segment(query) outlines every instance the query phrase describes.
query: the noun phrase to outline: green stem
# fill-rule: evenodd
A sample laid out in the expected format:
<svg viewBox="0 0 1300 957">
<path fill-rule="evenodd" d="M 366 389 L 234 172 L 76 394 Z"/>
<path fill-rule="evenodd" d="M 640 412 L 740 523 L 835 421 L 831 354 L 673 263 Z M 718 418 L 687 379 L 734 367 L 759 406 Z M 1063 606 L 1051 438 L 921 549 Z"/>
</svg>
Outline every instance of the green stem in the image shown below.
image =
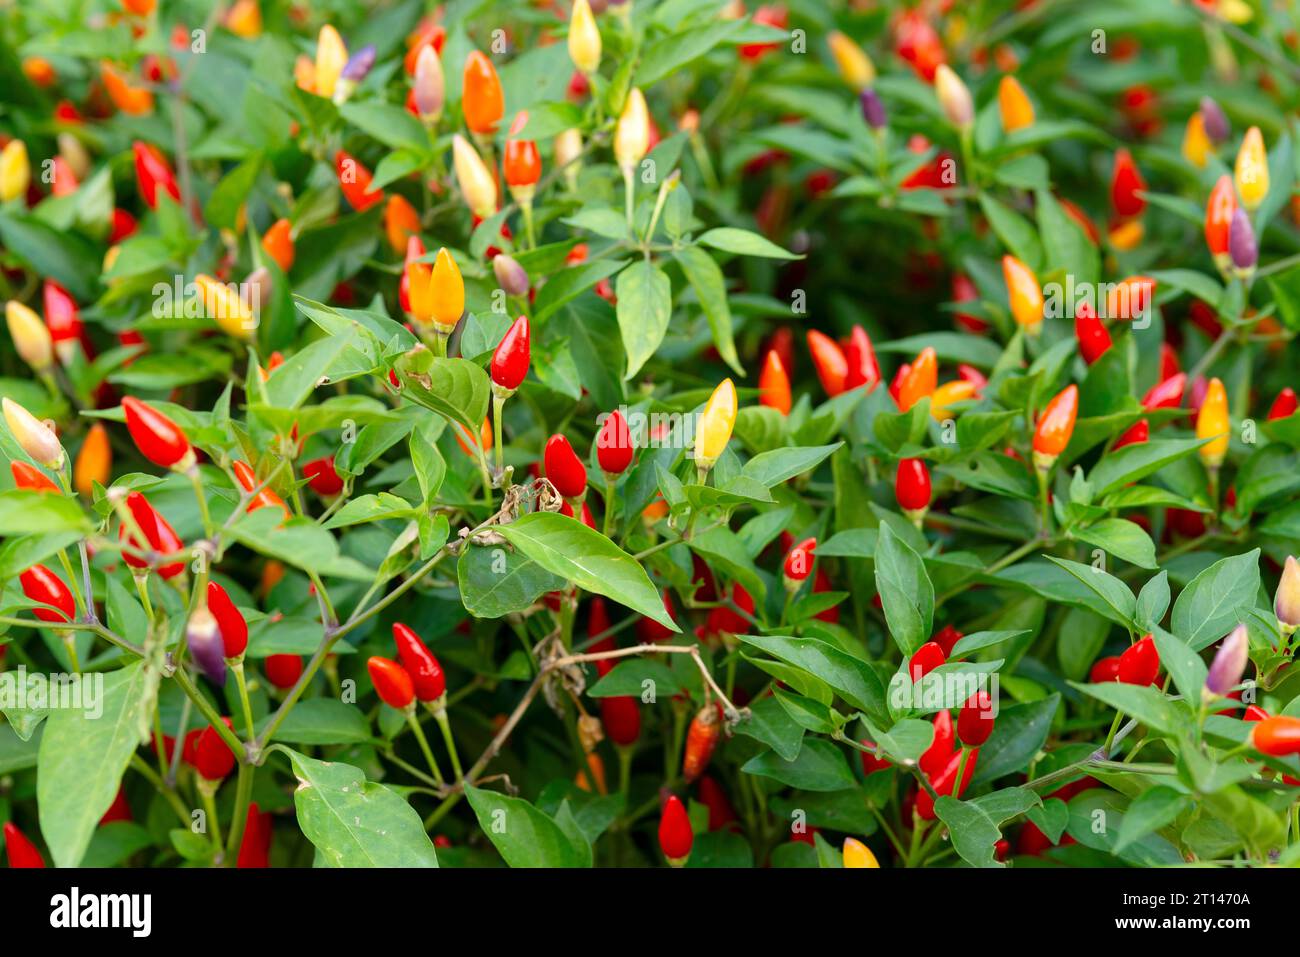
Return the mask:
<svg viewBox="0 0 1300 957">
<path fill-rule="evenodd" d="M 407 708 L 406 715 L 407 722 L 416 737 L 422 752 L 433 776 L 440 786 L 445 783 L 442 774 L 421 726 L 412 709 Z"/>
<path fill-rule="evenodd" d="M 242 654 L 240 658 L 230 663 L 231 669 L 234 673 L 249 740 L 252 741 L 256 735 L 251 705 L 247 685 Z"/>
<path fill-rule="evenodd" d="M 451 732 L 446 707 L 434 709 L 433 713 L 435 720 L 438 724 L 451 760 L 454 775 L 457 782 L 463 780 L 464 775 L 456 746 Z"/>
<path fill-rule="evenodd" d="M 244 763 L 239 765 L 236 786 L 236 794 L 230 833 L 227 845 L 227 865 L 232 867 L 236 866 L 247 820 L 252 791 L 253 779 L 256 769 L 251 765 Z"/>
<path fill-rule="evenodd" d="M 213 537 L 213 528 L 200 472 L 197 465 L 193 465 L 186 473 L 191 483 L 197 500 L 205 536 L 210 541 Z"/>
</svg>

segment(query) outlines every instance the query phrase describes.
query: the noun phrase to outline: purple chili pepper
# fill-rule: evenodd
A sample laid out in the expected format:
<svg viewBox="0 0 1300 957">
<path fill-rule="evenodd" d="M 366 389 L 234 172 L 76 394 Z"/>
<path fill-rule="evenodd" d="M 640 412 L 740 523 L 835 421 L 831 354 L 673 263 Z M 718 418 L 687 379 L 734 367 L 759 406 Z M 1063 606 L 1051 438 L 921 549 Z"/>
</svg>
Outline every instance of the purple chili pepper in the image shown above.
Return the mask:
<svg viewBox="0 0 1300 957">
<path fill-rule="evenodd" d="M 1222 642 L 1208 670 L 1205 686 L 1206 691 L 1215 696 L 1225 696 L 1241 682 L 1248 660 L 1249 643 L 1247 630 L 1244 624 L 1238 624 Z"/>
<path fill-rule="evenodd" d="M 1229 243 L 1229 252 L 1232 262 L 1239 272 L 1253 270 L 1258 260 L 1258 248 L 1255 236 L 1247 213 L 1240 207 L 1235 210 L 1230 224 Z"/>
<path fill-rule="evenodd" d="M 1216 144 L 1220 144 L 1227 140 L 1231 131 L 1230 123 L 1222 109 L 1216 101 L 1207 95 L 1200 100 L 1199 109 L 1206 134 Z"/>
<path fill-rule="evenodd" d="M 518 262 L 506 254 L 500 253 L 493 259 L 493 269 L 498 283 L 501 289 L 511 296 L 521 296 L 526 295 L 530 286 L 530 281 L 527 273 Z"/>
<path fill-rule="evenodd" d="M 192 614 L 187 624 L 186 637 L 189 649 L 195 663 L 203 674 L 218 687 L 224 687 L 227 671 L 224 656 L 224 645 L 216 617 L 203 605 Z"/>
<path fill-rule="evenodd" d="M 373 67 L 376 60 L 376 48 L 372 45 L 366 45 L 357 51 L 349 58 L 340 74 L 340 78 L 359 84 L 368 74 Z"/>
<path fill-rule="evenodd" d="M 884 105 L 879 96 L 873 89 L 868 88 L 862 91 L 860 98 L 861 108 L 865 122 L 873 129 L 878 130 L 884 127 L 887 121 Z"/>
</svg>

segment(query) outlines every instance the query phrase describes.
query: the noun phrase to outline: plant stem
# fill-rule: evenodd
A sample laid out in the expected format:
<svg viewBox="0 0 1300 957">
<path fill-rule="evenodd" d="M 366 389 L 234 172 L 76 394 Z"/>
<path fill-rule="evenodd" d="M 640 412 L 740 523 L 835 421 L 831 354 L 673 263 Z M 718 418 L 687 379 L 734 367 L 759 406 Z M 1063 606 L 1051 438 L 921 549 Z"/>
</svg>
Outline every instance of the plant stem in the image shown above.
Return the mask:
<svg viewBox="0 0 1300 957">
<path fill-rule="evenodd" d="M 458 753 L 450 727 L 446 707 L 434 709 L 433 715 L 439 727 L 451 760 L 454 775 L 456 781 L 462 780 L 464 776 Z"/>
<path fill-rule="evenodd" d="M 406 719 L 414 734 L 431 772 L 436 781 L 441 785 L 445 783 L 442 774 L 421 726 L 412 709 L 407 708 Z"/>
</svg>

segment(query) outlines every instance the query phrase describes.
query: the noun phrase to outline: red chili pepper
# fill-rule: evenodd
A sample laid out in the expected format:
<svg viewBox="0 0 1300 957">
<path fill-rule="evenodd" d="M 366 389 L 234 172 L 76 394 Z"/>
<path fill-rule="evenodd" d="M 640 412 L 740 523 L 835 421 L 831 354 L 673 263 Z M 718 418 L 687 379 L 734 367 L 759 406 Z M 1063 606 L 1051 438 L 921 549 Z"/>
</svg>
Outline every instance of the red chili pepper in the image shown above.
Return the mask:
<svg viewBox="0 0 1300 957">
<path fill-rule="evenodd" d="M 301 656 L 296 654 L 277 654 L 267 656 L 263 663 L 263 669 L 269 682 L 274 686 L 283 690 L 288 690 L 294 686 L 303 673 L 303 662 Z"/>
<path fill-rule="evenodd" d="M 938 66 L 946 61 L 946 55 L 939 36 L 925 15 L 918 10 L 911 10 L 901 16 L 894 27 L 895 51 L 900 58 L 909 63 L 921 79 L 928 83 L 933 82 Z"/>
<path fill-rule="evenodd" d="M 264 868 L 269 867 L 269 852 L 272 835 L 270 814 L 261 812 L 256 802 L 250 802 L 236 865 L 237 868 L 246 869 Z"/>
<path fill-rule="evenodd" d="M 778 5 L 763 5 L 758 8 L 753 15 L 753 22 L 785 30 L 788 23 L 788 14 L 784 6 Z M 780 44 L 776 43 L 751 43 L 739 45 L 738 52 L 741 58 L 746 60 L 757 61 L 770 52 L 779 48 Z"/>
<path fill-rule="evenodd" d="M 1270 716 L 1267 711 L 1257 705 L 1250 705 L 1245 710 L 1242 720 L 1249 722 L 1258 722 L 1266 719 Z"/>
<path fill-rule="evenodd" d="M 918 683 L 924 676 L 938 667 L 946 663 L 946 656 L 941 646 L 936 641 L 930 641 L 919 647 L 909 660 L 909 673 L 913 683 Z"/>
<path fill-rule="evenodd" d="M 52 279 L 45 279 L 43 287 L 43 308 L 45 322 L 55 349 L 64 365 L 70 361 L 74 352 L 74 345 L 84 333 L 84 327 L 79 315 L 79 310 L 76 302 L 64 288 Z"/>
<path fill-rule="evenodd" d="M 972 695 L 964 704 L 959 714 L 957 726 L 958 737 L 966 747 L 977 748 L 986 743 L 994 728 L 994 718 L 991 699 L 987 692 L 981 690 Z"/>
<path fill-rule="evenodd" d="M 61 494 L 61 489 L 42 472 L 31 464 L 17 460 L 13 460 L 10 465 L 12 474 L 17 488 L 36 492 Z"/>
<path fill-rule="evenodd" d="M 640 713 L 637 699 L 632 696 L 611 696 L 600 698 L 600 706 L 602 723 L 607 737 L 616 745 L 627 747 L 636 743 L 640 732 Z"/>
<path fill-rule="evenodd" d="M 626 419 L 617 408 L 606 417 L 597 438 L 597 459 L 601 469 L 609 475 L 620 475 L 632 464 L 635 452 L 635 448 Z M 610 507 L 610 503 L 606 503 L 606 508 Z"/>
<path fill-rule="evenodd" d="M 951 714 L 946 708 L 936 713 L 933 722 L 933 736 L 931 744 L 918 760 L 918 766 L 929 777 L 934 777 L 946 766 L 954 751 L 956 738 Z"/>
<path fill-rule="evenodd" d="M 45 861 L 37 848 L 19 829 L 11 820 L 4 824 L 4 833 L 8 866 L 12 868 L 45 868 Z"/>
<path fill-rule="evenodd" d="M 1299 403 L 1296 392 L 1289 387 L 1284 387 L 1278 394 L 1271 406 L 1267 416 L 1267 420 L 1275 420 L 1289 417 L 1296 412 Z"/>
<path fill-rule="evenodd" d="M 195 743 L 191 762 L 201 777 L 211 782 L 221 781 L 232 771 L 236 763 L 236 756 L 213 726 L 207 726 L 199 733 Z M 233 727 L 228 717 L 221 718 L 228 728 Z"/>
<path fill-rule="evenodd" d="M 1116 152 L 1111 179 L 1111 201 L 1113 210 L 1118 217 L 1128 219 L 1140 216 L 1146 207 L 1148 201 L 1137 193 L 1147 191 L 1147 185 L 1128 150 L 1121 149 Z"/>
<path fill-rule="evenodd" d="M 143 456 L 157 466 L 183 470 L 193 463 L 193 452 L 189 441 L 183 430 L 171 419 L 151 406 L 129 395 L 122 400 L 127 427 L 133 441 Z"/>
<path fill-rule="evenodd" d="M 888 759 L 863 751 L 859 751 L 864 774 L 868 775 L 892 767 L 892 763 Z M 874 747 L 874 742 L 863 738 L 860 742 L 863 746 Z"/>
<path fill-rule="evenodd" d="M 845 391 L 849 371 L 848 360 L 840 346 L 831 338 L 816 330 L 808 330 L 807 341 L 816 373 L 827 396 L 833 397 Z"/>
<path fill-rule="evenodd" d="M 930 475 L 925 462 L 921 459 L 910 458 L 900 460 L 896 475 L 895 488 L 896 496 L 899 506 L 909 512 L 922 512 L 930 506 L 932 492 Z"/>
<path fill-rule="evenodd" d="M 1182 400 L 1187 376 L 1183 373 L 1179 372 L 1164 380 L 1151 388 L 1144 396 L 1142 400 L 1143 407 L 1149 411 L 1164 408 L 1177 408 Z"/>
<path fill-rule="evenodd" d="M 511 127 L 510 136 L 506 142 L 503 155 L 503 171 L 507 185 L 514 189 L 522 188 L 527 192 L 539 181 L 541 174 L 541 164 L 540 155 L 535 141 L 515 139 L 527 124 L 528 115 L 526 111 L 520 111 Z"/>
<path fill-rule="evenodd" d="M 1150 685 L 1156 680 L 1160 665 L 1160 658 L 1152 635 L 1148 634 L 1120 655 L 1117 671 L 1118 680 L 1123 683 L 1137 685 Z"/>
<path fill-rule="evenodd" d="M 309 486 L 319 495 L 326 498 L 331 498 L 339 494 L 343 490 L 344 482 L 336 470 L 333 456 L 326 456 L 305 463 L 302 467 L 303 473 L 308 479 Z"/>
<path fill-rule="evenodd" d="M 367 665 L 372 682 L 379 696 L 384 703 L 397 710 L 403 710 L 412 704 L 415 696 L 415 690 L 411 676 L 397 661 L 377 656 L 369 658 Z"/>
<path fill-rule="evenodd" d="M 951 280 L 952 292 L 952 301 L 957 303 L 970 302 L 978 302 L 980 297 L 977 289 L 969 277 L 962 273 L 954 273 Z M 954 322 L 965 331 L 978 334 L 987 331 L 988 325 L 986 321 L 970 313 L 958 311 L 954 313 Z"/>
<path fill-rule="evenodd" d="M 403 623 L 393 623 L 393 633 L 401 665 L 410 677 L 415 697 L 424 702 L 436 701 L 444 696 L 446 689 L 446 676 L 437 659 L 415 632 Z"/>
<path fill-rule="evenodd" d="M 711 775 L 703 775 L 697 784 L 697 794 L 699 801 L 707 807 L 709 812 L 708 830 L 712 832 L 728 828 L 737 822 L 737 815 L 722 788 Z"/>
<path fill-rule="evenodd" d="M 652 644 L 670 639 L 674 633 L 668 628 L 659 622 L 646 616 L 639 616 L 635 626 L 638 641 L 643 644 Z M 663 605 L 672 620 L 677 621 L 677 615 L 669 593 L 665 591 L 662 595 Z"/>
<path fill-rule="evenodd" d="M 706 705 L 696 713 L 689 726 L 686 738 L 682 769 L 683 778 L 688 784 L 696 780 L 709 764 L 719 738 L 721 730 L 719 710 L 716 706 Z"/>
<path fill-rule="evenodd" d="M 385 197 L 382 190 L 371 190 L 372 174 L 370 170 L 345 151 L 339 150 L 335 156 L 336 171 L 342 193 L 348 202 L 358 213 L 363 212 L 382 201 Z"/>
<path fill-rule="evenodd" d="M 530 342 L 528 317 L 520 316 L 507 331 L 493 353 L 490 368 L 492 381 L 497 388 L 509 393 L 517 390 L 527 376 L 530 360 Z"/>
<path fill-rule="evenodd" d="M 1280 757 L 1300 754 L 1300 718 L 1284 715 L 1260 719 L 1251 731 L 1250 740 L 1255 749 L 1266 755 Z"/>
<path fill-rule="evenodd" d="M 133 818 L 129 803 L 126 798 L 124 787 L 120 785 L 112 804 L 99 821 L 100 826 L 116 822 L 132 822 Z"/>
<path fill-rule="evenodd" d="M 945 768 L 932 780 L 932 785 L 937 795 L 959 798 L 969 784 L 977 764 L 979 749 L 970 749 L 967 755 L 960 783 L 956 780 L 962 757 L 962 751 L 954 752 Z M 915 812 L 924 820 L 934 820 L 936 816 L 934 810 L 934 801 L 927 790 L 923 789 L 917 794 Z"/>
<path fill-rule="evenodd" d="M 1204 232 L 1208 249 L 1221 268 L 1229 263 L 1229 243 L 1232 219 L 1237 206 L 1236 194 L 1231 175 L 1224 174 L 1217 181 L 1208 198 L 1204 222 Z"/>
<path fill-rule="evenodd" d="M 1167 342 L 1161 342 L 1159 381 L 1163 382 L 1180 372 L 1180 365 L 1176 350 Z"/>
<path fill-rule="evenodd" d="M 594 638 L 599 635 L 605 635 L 590 645 L 588 650 L 593 653 L 614 650 L 616 646 L 613 634 L 607 634 L 612 626 L 605 601 L 601 596 L 596 595 L 591 598 L 588 615 L 588 638 Z"/>
<path fill-rule="evenodd" d="M 1149 424 L 1147 419 L 1141 419 L 1123 433 L 1116 441 L 1113 447 L 1114 450 L 1130 445 L 1144 443 L 1149 440 Z"/>
<path fill-rule="evenodd" d="M 693 831 L 685 808 L 677 796 L 673 795 L 668 798 L 663 807 L 658 832 L 659 843 L 664 856 L 672 866 L 679 867 L 685 864 L 693 845 Z"/>
<path fill-rule="evenodd" d="M 230 659 L 239 658 L 246 649 L 248 641 L 248 628 L 245 618 L 233 602 L 224 588 L 215 581 L 209 581 L 207 593 L 208 609 L 216 619 L 223 643 L 225 657 Z"/>
<path fill-rule="evenodd" d="M 151 209 L 157 209 L 160 190 L 170 196 L 175 202 L 179 203 L 181 194 L 173 172 L 169 164 L 154 147 L 138 140 L 133 143 L 134 160 L 138 191 L 145 204 Z"/>
<path fill-rule="evenodd" d="M 957 643 L 965 636 L 951 624 L 945 626 L 931 638 L 933 642 L 939 644 L 943 652 L 946 657 L 951 656 L 953 649 Z"/>
<path fill-rule="evenodd" d="M 71 622 L 76 614 L 73 596 L 64 582 L 47 567 L 37 563 L 21 573 L 19 577 L 23 593 L 29 600 L 53 607 L 36 607 L 31 610 L 38 620 L 53 623 Z"/>
<path fill-rule="evenodd" d="M 183 549 L 184 544 L 168 521 L 153 507 L 141 493 L 133 491 L 128 494 L 125 503 L 140 530 L 145 535 L 145 542 L 139 542 L 124 523 L 119 530 L 119 538 L 130 542 L 136 549 L 151 550 L 160 556 L 175 554 Z M 179 561 L 159 567 L 157 571 L 160 576 L 169 580 L 185 571 L 185 562 Z M 140 569 L 149 567 L 150 561 L 123 552 L 123 557 L 129 566 Z"/>
<path fill-rule="evenodd" d="M 804 539 L 789 550 L 784 563 L 783 570 L 788 583 L 800 583 L 807 579 L 812 570 L 815 556 L 814 554 L 817 542 L 816 537 Z"/>
<path fill-rule="evenodd" d="M 844 385 L 846 390 L 866 385 L 871 392 L 881 380 L 881 373 L 870 337 L 862 326 L 856 324 L 851 331 L 848 341 L 844 348 L 844 353 L 847 364 L 847 372 Z"/>
<path fill-rule="evenodd" d="M 1099 658 L 1088 673 L 1088 680 L 1095 684 L 1104 684 L 1108 681 L 1119 681 L 1119 655 L 1114 654 L 1104 658 Z"/>
<path fill-rule="evenodd" d="M 566 436 L 553 434 L 546 444 L 544 452 L 545 476 L 565 498 L 577 498 L 585 492 L 587 482 L 586 465 L 577 457 Z"/>
<path fill-rule="evenodd" d="M 288 507 L 281 497 L 268 486 L 260 488 L 252 498 L 245 510 L 250 513 L 266 507 L 279 508 L 286 518 L 290 517 L 290 512 Z M 251 493 L 262 484 L 249 464 L 241 460 L 236 460 L 231 464 L 237 480 L 245 493 Z"/>
<path fill-rule="evenodd" d="M 1079 304 L 1075 314 L 1075 331 L 1080 353 L 1086 364 L 1090 365 L 1097 361 L 1112 345 L 1111 335 L 1090 304 L 1084 302 Z"/>
</svg>

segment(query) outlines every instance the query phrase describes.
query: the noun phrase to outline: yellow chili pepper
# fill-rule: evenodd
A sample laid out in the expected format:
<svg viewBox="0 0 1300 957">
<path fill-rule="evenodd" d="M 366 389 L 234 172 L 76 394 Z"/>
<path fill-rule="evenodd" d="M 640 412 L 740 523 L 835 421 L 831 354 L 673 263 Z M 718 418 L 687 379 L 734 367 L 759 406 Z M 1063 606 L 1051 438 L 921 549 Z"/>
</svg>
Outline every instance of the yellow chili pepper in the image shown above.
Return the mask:
<svg viewBox="0 0 1300 957">
<path fill-rule="evenodd" d="M 1181 148 L 1183 156 L 1191 163 L 1199 169 L 1203 169 L 1208 161 L 1209 156 L 1213 153 L 1213 146 L 1206 131 L 1203 117 L 1198 110 L 1191 115 L 1186 126 Z"/>
<path fill-rule="evenodd" d="M 332 97 L 339 77 L 348 59 L 347 49 L 340 35 L 332 25 L 326 24 L 320 29 L 314 68 L 315 94 L 328 98 Z"/>
<path fill-rule="evenodd" d="M 950 407 L 954 403 L 966 400 L 974 396 L 976 391 L 976 386 L 973 382 L 959 379 L 939 385 L 931 394 L 931 417 L 937 421 L 943 421 L 953 417 Z"/>
<path fill-rule="evenodd" d="M 200 274 L 195 276 L 195 283 L 207 314 L 211 318 L 229 335 L 243 339 L 250 339 L 257 324 L 252 312 L 236 291 L 207 274 Z"/>
<path fill-rule="evenodd" d="M 712 467 L 725 449 L 731 437 L 737 415 L 738 405 L 736 390 L 732 379 L 726 378 L 718 385 L 707 402 L 699 420 L 695 448 L 695 461 L 698 468 L 704 472 Z"/>
<path fill-rule="evenodd" d="M 497 191 L 495 179 L 471 143 L 461 135 L 457 133 L 453 138 L 453 163 L 459 185 L 464 199 L 473 214 L 484 220 L 496 213 Z"/>
<path fill-rule="evenodd" d="M 23 407 L 6 396 L 0 402 L 6 422 L 12 435 L 24 452 L 39 464 L 57 472 L 62 466 L 64 454 L 61 444 L 53 430 Z"/>
<path fill-rule="evenodd" d="M 614 153 L 618 165 L 627 177 L 632 171 L 647 153 L 649 142 L 649 115 L 645 99 L 639 88 L 632 88 L 628 94 L 623 110 L 616 125 L 614 141 Z"/>
<path fill-rule="evenodd" d="M 601 36 L 588 0 L 575 0 L 570 21 L 568 37 L 568 51 L 573 62 L 579 71 L 589 75 L 598 69 L 602 53 L 602 45 Z"/>
<path fill-rule="evenodd" d="M 855 838 L 847 837 L 843 845 L 843 868 L 879 868 L 879 864 L 874 854 L 865 844 Z"/>
<path fill-rule="evenodd" d="M 1269 174 L 1267 156 L 1262 135 L 1258 127 L 1252 126 L 1247 130 L 1237 155 L 1234 172 L 1235 184 L 1243 206 L 1247 211 L 1252 212 L 1261 204 L 1269 189 Z"/>
<path fill-rule="evenodd" d="M 29 188 L 31 172 L 29 158 L 25 144 L 22 140 L 14 139 L 9 142 L 0 153 L 0 201 L 8 202 L 25 196 Z"/>
<path fill-rule="evenodd" d="M 1223 383 L 1217 377 L 1210 380 L 1205 396 L 1196 419 L 1196 434 L 1198 439 L 1212 439 L 1207 443 L 1198 449 L 1203 462 L 1207 468 L 1216 469 L 1221 465 L 1226 455 L 1229 445 L 1230 422 L 1226 392 Z"/>
<path fill-rule="evenodd" d="M 847 84 L 855 90 L 860 91 L 872 85 L 876 78 L 876 71 L 873 63 L 865 51 L 841 31 L 832 31 L 827 38 L 831 53 L 841 76 Z"/>
<path fill-rule="evenodd" d="M 54 354 L 52 337 L 45 323 L 31 308 L 16 300 L 9 300 L 6 304 L 5 315 L 9 333 L 18 354 L 38 375 L 49 371 L 54 361 Z"/>
</svg>

